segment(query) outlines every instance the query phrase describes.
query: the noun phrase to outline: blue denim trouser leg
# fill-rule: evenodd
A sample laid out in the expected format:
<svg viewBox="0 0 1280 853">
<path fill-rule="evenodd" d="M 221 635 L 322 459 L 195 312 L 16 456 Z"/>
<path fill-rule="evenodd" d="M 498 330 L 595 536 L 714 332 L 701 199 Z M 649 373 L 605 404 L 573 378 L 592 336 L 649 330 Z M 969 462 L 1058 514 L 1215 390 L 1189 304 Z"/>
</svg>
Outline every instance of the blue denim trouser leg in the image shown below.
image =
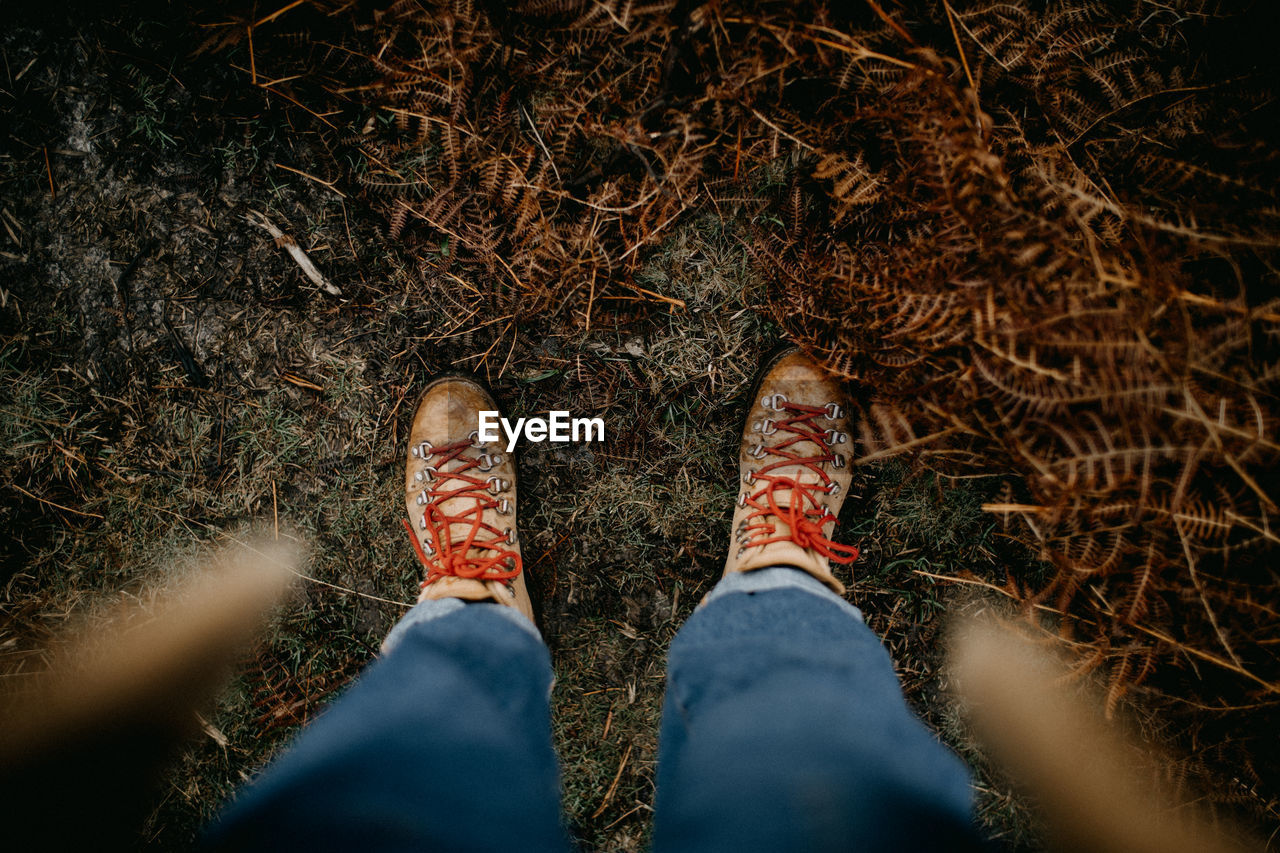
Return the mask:
<svg viewBox="0 0 1280 853">
<path fill-rule="evenodd" d="M 771 569 L 725 578 L 673 642 L 660 749 L 655 845 L 656 850 L 734 851 L 963 849 L 972 845 L 967 770 L 908 712 L 887 655 L 855 609 L 798 570 Z M 446 600 L 419 604 L 391 631 L 384 655 L 228 808 L 204 839 L 206 847 L 239 850 L 567 851 L 569 843 L 559 820 L 559 783 L 549 724 L 550 665 L 547 651 L 532 626 L 511 608 Z"/>
<path fill-rule="evenodd" d="M 795 568 L 774 568 L 724 578 L 681 630 L 671 646 L 659 755 L 654 845 L 656 853 L 734 851 L 963 850 L 980 844 L 971 825 L 972 796 L 967 768 L 912 715 L 904 700 L 888 655 L 855 608 Z"/>
<path fill-rule="evenodd" d="M 381 658 L 368 667 L 347 692 L 300 735 L 298 741 L 235 800 L 205 836 L 206 848 L 234 850 L 379 851 L 567 851 L 570 843 L 560 821 L 560 778 L 551 738 L 549 700 L 552 677 L 548 652 L 533 626 L 513 608 L 440 599 L 419 604 L 392 630 Z"/>
</svg>

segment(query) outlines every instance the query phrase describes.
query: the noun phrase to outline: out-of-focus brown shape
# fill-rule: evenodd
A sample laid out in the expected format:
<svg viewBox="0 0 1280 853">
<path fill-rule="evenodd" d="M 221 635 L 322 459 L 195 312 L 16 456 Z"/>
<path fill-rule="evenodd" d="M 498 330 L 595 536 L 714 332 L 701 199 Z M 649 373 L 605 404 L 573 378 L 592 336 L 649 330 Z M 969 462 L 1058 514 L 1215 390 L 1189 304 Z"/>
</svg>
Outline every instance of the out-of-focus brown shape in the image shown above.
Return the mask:
<svg viewBox="0 0 1280 853">
<path fill-rule="evenodd" d="M 210 703 L 292 579 L 300 558 L 297 547 L 265 540 L 224 549 L 192 577 L 163 590 L 147 605 L 122 605 L 114 615 L 59 647 L 47 672 L 27 684 L 21 696 L 11 697 L 0 724 L 0 806 L 6 838 L 18 849 L 114 849 L 135 845 L 138 825 L 153 802 L 153 789 L 160 771 L 184 739 L 200 731 L 198 711 Z"/>
<path fill-rule="evenodd" d="M 1068 669 L 1041 639 L 1037 644 L 1025 630 L 990 616 L 966 620 L 953 632 L 950 653 L 957 688 L 969 720 L 987 753 L 1033 795 L 1043 814 L 1053 849 L 1126 853 L 1226 853 L 1254 849 L 1210 821 L 1208 815 L 1186 804 L 1176 809 L 1174 800 L 1155 786 L 1149 762 L 1135 743 L 1127 741 L 1101 714 L 1098 698 L 1069 677 Z"/>
</svg>

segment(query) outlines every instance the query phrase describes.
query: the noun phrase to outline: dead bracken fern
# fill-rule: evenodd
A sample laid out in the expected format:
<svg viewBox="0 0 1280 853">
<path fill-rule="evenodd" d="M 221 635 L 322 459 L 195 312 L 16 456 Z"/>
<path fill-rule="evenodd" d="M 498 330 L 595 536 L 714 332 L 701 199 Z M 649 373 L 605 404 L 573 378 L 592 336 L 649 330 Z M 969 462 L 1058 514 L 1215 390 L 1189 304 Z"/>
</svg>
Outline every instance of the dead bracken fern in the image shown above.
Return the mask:
<svg viewBox="0 0 1280 853">
<path fill-rule="evenodd" d="M 1011 578 L 1009 592 L 1037 613 L 1050 613 L 1081 668 L 1108 674 L 1110 707 L 1133 697 L 1163 713 L 1164 729 L 1189 755 L 1180 772 L 1212 780 L 1222 801 L 1243 800 L 1274 822 L 1280 755 L 1268 732 L 1280 716 L 1280 584 L 1275 573 L 1280 362 L 1280 219 L 1274 51 L 1259 37 L 1277 23 L 1271 5 L 1191 0 L 1108 2 L 652 3 L 588 0 L 513 3 L 399 2 L 374 13 L 319 0 L 265 24 L 245 15 L 211 35 L 211 46 L 242 50 L 239 33 L 255 34 L 246 65 L 270 93 L 321 114 L 334 160 L 428 267 L 470 283 L 440 305 L 447 317 L 504 327 L 552 315 L 585 328 L 615 324 L 678 302 L 633 280 L 644 255 L 693 209 L 714 209 L 739 229 L 771 285 L 771 309 L 788 334 L 830 369 L 865 389 L 863 455 L 870 460 L 908 452 L 945 474 L 1002 474 L 1009 494 L 987 507 L 1056 569 L 1045 584 Z"/>
</svg>

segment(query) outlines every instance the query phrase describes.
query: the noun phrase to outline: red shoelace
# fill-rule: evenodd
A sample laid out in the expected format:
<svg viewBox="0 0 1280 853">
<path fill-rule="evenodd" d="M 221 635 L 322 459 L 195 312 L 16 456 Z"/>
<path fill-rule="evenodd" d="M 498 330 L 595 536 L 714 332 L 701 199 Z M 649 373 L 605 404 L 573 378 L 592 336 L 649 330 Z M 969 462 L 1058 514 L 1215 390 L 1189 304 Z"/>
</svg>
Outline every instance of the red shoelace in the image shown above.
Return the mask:
<svg viewBox="0 0 1280 853">
<path fill-rule="evenodd" d="M 481 468 L 481 459 L 462 455 L 473 446 L 469 438 L 438 447 L 424 444 L 424 459 L 433 475 L 425 489 L 427 500 L 424 507 L 425 529 L 430 538 L 430 555 L 408 519 L 402 520 L 415 550 L 427 573 L 421 586 L 425 587 L 442 577 L 450 576 L 488 581 L 501 581 L 516 577 L 522 569 L 521 554 L 506 547 L 509 543 L 508 534 L 483 521 L 484 510 L 500 508 L 501 504 L 488 490 L 493 478 L 478 477 L 468 472 Z M 472 498 L 475 504 L 459 513 L 445 513 L 441 507 L 447 500 Z M 459 540 L 453 534 L 454 525 L 469 525 L 466 534 Z M 460 463 L 450 470 L 444 470 L 447 464 L 456 461 Z M 457 481 L 458 485 L 446 489 L 449 481 Z M 501 567 L 509 560 L 513 568 Z M 486 553 L 491 556 L 476 555 L 472 551 Z"/>
<path fill-rule="evenodd" d="M 754 510 L 745 517 L 741 537 L 746 548 L 781 542 L 792 542 L 801 548 L 813 550 L 838 564 L 846 565 L 855 561 L 859 554 L 859 548 L 835 542 L 822 533 L 823 523 L 834 518 L 818 498 L 819 493 L 830 494 L 833 482 L 821 465 L 837 458 L 831 451 L 817 456 L 806 456 L 791 447 L 808 441 L 822 448 L 829 448 L 827 437 L 834 431 L 821 429 L 814 421 L 828 412 L 828 407 L 803 405 L 780 400 L 776 411 L 786 412 L 788 416 L 765 421 L 774 424 L 777 432 L 788 432 L 792 436 L 772 445 L 765 444 L 764 424 L 760 438 L 762 452 L 781 458 L 754 471 L 748 486 L 763 481 L 763 486 L 753 493 L 748 493 L 743 503 Z M 799 465 L 818 476 L 818 482 L 801 482 L 798 477 L 770 474 L 776 469 L 793 467 Z M 777 525 L 766 520 L 771 516 L 786 524 L 790 534 L 778 535 Z M 779 494 L 790 497 L 786 506 L 779 506 Z"/>
</svg>

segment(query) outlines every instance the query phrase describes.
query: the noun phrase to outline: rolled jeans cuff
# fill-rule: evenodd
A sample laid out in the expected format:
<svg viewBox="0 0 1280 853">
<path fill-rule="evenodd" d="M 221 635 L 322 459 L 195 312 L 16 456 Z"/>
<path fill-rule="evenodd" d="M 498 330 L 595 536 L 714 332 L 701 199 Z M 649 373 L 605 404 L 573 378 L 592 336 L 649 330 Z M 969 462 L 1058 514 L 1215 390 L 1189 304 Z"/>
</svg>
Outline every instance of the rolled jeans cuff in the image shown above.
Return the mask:
<svg viewBox="0 0 1280 853">
<path fill-rule="evenodd" d="M 750 594 L 778 589 L 795 589 L 812 594 L 836 604 L 858 621 L 865 621 L 861 610 L 836 594 L 823 583 L 802 570 L 791 566 L 778 566 L 744 572 L 735 572 L 725 575 L 706 596 L 700 606 L 704 606 L 719 598 L 740 593 Z"/>
<path fill-rule="evenodd" d="M 492 602 L 470 602 L 455 598 L 426 599 L 417 603 L 395 624 L 382 643 L 381 650 L 384 655 L 397 646 L 413 627 L 419 624 L 443 617 L 466 608 L 491 608 L 503 618 L 507 619 L 529 633 L 541 644 L 542 638 L 536 626 L 515 608 Z"/>
</svg>

